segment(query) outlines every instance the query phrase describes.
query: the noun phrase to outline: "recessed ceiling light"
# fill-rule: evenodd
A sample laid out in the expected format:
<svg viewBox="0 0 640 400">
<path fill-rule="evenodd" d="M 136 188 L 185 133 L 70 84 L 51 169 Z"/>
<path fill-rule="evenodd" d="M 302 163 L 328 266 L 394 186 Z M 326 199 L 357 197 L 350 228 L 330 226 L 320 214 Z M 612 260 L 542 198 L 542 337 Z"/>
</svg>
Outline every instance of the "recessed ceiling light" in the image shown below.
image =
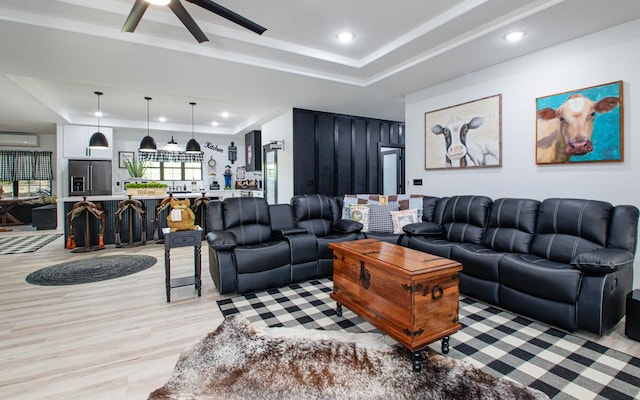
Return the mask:
<svg viewBox="0 0 640 400">
<path fill-rule="evenodd" d="M 166 117 L 162 116 L 157 119 L 161 122 L 166 122 Z"/>
<path fill-rule="evenodd" d="M 506 40 L 512 42 L 516 42 L 520 40 L 525 34 L 525 32 L 523 31 L 515 31 L 508 34 L 503 38 Z"/>
<path fill-rule="evenodd" d="M 229 117 L 229 113 L 227 112 L 222 112 L 221 115 L 223 118 L 227 118 Z"/>
<path fill-rule="evenodd" d="M 217 121 L 213 121 L 211 124 L 213 127 L 214 125 L 214 127 L 219 125 Z"/>
<path fill-rule="evenodd" d="M 167 5 L 170 3 L 170 0 L 145 0 L 149 3 L 154 5 L 158 5 L 162 6 Z"/>
<path fill-rule="evenodd" d="M 345 43 L 351 42 L 355 37 L 355 34 L 351 32 L 347 31 L 346 31 L 339 33 L 337 36 L 337 38 L 340 42 Z"/>
<path fill-rule="evenodd" d="M 102 117 L 103 115 L 103 113 L 99 111 L 97 111 L 93 114 L 97 117 Z"/>
</svg>

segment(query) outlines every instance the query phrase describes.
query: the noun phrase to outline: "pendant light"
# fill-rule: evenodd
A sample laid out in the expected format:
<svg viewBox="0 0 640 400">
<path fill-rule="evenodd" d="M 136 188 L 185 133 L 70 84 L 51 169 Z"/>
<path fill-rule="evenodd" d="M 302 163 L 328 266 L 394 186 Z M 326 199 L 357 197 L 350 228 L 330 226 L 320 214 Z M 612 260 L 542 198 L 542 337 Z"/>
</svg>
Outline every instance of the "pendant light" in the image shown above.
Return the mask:
<svg viewBox="0 0 640 400">
<path fill-rule="evenodd" d="M 108 141 L 106 137 L 100 130 L 100 118 L 101 114 L 100 107 L 100 96 L 104 93 L 97 91 L 93 93 L 96 94 L 98 98 L 98 106 L 96 114 L 98 118 L 98 128 L 96 132 L 92 134 L 91 139 L 90 137 L 89 147 L 93 149 L 98 148 L 108 148 L 109 146 Z"/>
<path fill-rule="evenodd" d="M 174 139 L 173 134 L 171 137 L 171 140 L 167 143 L 166 150 L 171 151 L 179 151 L 180 149 L 177 142 Z"/>
<path fill-rule="evenodd" d="M 192 139 L 191 139 L 187 142 L 186 149 L 186 153 L 199 154 L 201 153 L 201 149 L 200 145 L 194 137 L 194 106 L 197 104 L 194 102 L 190 102 L 190 104 L 192 108 Z"/>
<path fill-rule="evenodd" d="M 150 136 L 149 132 L 150 132 L 149 126 L 150 122 L 149 111 L 149 101 L 153 99 L 150 97 L 144 97 L 147 102 L 147 135 L 141 140 L 139 151 L 142 152 L 157 152 L 157 147 L 154 139 Z"/>
</svg>

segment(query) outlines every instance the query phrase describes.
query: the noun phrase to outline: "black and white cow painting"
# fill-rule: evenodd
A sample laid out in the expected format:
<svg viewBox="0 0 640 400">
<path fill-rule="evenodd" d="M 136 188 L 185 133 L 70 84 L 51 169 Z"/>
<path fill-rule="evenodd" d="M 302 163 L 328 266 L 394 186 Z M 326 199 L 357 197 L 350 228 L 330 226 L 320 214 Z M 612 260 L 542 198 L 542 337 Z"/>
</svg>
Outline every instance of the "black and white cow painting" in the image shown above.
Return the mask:
<svg viewBox="0 0 640 400">
<path fill-rule="evenodd" d="M 497 162 L 498 156 L 497 151 L 492 147 L 490 143 L 482 143 L 471 140 L 469 142 L 467 137 L 470 131 L 479 128 L 484 122 L 484 118 L 477 116 L 468 121 L 457 119 L 451 121 L 443 126 L 439 124 L 432 127 L 431 130 L 435 135 L 443 135 L 445 142 L 445 162 L 447 167 L 467 167 L 468 165 L 485 166 L 491 164 L 494 158 Z"/>
</svg>

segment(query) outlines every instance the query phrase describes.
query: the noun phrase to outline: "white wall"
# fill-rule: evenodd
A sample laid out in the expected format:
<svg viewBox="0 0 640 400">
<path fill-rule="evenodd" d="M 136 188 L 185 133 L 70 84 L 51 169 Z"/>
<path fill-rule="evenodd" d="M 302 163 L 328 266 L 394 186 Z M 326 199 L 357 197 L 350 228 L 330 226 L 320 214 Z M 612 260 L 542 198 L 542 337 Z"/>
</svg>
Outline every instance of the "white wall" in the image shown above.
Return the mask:
<svg viewBox="0 0 640 400">
<path fill-rule="evenodd" d="M 227 164 L 232 166 L 232 182 L 235 182 L 236 174 L 236 167 L 245 165 L 244 135 L 213 135 L 195 134 L 194 136 L 200 145 L 203 152 L 203 174 L 205 190 L 209 190 L 209 185 L 215 180 L 224 188 L 224 169 Z M 146 134 L 139 131 L 131 131 L 126 129 L 116 128 L 114 132 L 114 154 L 113 163 L 114 171 L 113 176 L 114 184 L 113 193 L 119 193 L 125 190 L 117 184 L 124 180 L 130 180 L 127 170 L 118 167 L 118 152 L 123 151 L 137 152 L 142 139 Z M 165 133 L 152 131 L 151 136 L 155 139 L 158 149 L 162 149 L 170 140 L 172 136 L 183 150 L 191 137 L 191 133 Z M 228 159 L 228 147 L 232 141 L 237 148 L 237 160 L 233 165 Z M 217 164 L 214 170 L 208 167 L 208 162 L 212 156 Z M 175 184 L 187 184 L 188 189 L 191 190 L 190 179 L 186 181 L 175 181 Z M 214 145 L 223 150 L 222 152 L 213 149 Z M 216 172 L 215 176 L 210 173 Z M 208 142 L 211 146 L 207 147 Z"/>
<path fill-rule="evenodd" d="M 278 188 L 277 199 L 278 203 L 288 203 L 293 196 L 293 189 L 294 185 L 293 176 L 293 108 L 261 126 L 261 141 L 263 146 L 273 141 L 280 141 L 284 140 L 284 149 L 277 151 L 277 173 L 278 171 L 277 182 Z"/>
<path fill-rule="evenodd" d="M 542 200 L 551 197 L 576 197 L 607 201 L 615 205 L 622 204 L 640 205 L 640 142 L 636 135 L 640 129 L 640 122 L 634 118 L 640 114 L 640 100 L 635 95 L 635 84 L 640 82 L 640 19 L 629 23 L 579 39 L 435 86 L 407 96 L 406 103 L 406 164 L 408 193 L 418 193 L 440 196 L 459 194 L 482 194 L 493 198 L 506 197 L 524 197 Z M 535 98 L 619 80 L 623 81 L 624 131 L 624 162 L 559 165 L 535 165 L 535 145 L 536 127 Z M 424 171 L 424 113 L 496 94 L 502 94 L 502 148 L 503 160 L 501 168 L 443 170 Z M 636 261 L 634 288 L 640 287 L 640 270 Z M 411 181 L 416 178 L 422 178 L 424 186 L 413 186 Z"/>
</svg>

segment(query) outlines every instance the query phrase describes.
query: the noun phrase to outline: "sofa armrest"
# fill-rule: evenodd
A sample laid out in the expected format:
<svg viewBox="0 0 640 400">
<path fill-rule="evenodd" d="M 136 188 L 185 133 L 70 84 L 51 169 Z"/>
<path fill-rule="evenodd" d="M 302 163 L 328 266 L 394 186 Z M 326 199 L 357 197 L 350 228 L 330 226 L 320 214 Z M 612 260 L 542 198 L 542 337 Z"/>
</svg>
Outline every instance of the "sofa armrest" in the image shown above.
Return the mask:
<svg viewBox="0 0 640 400">
<path fill-rule="evenodd" d="M 633 262 L 633 254 L 626 250 L 615 248 L 603 248 L 590 252 L 582 253 L 577 255 L 571 259 L 570 264 L 584 272 L 588 273 L 605 274 L 617 271 L 624 266 Z"/>
<path fill-rule="evenodd" d="M 340 219 L 334 223 L 331 227 L 333 231 L 341 233 L 359 233 L 363 228 L 363 224 L 359 222 L 347 219 Z"/>
<path fill-rule="evenodd" d="M 230 251 L 234 249 L 237 245 L 237 243 L 234 235 L 226 231 L 211 231 L 206 235 L 207 242 L 210 247 L 216 250 L 223 251 Z"/>
<path fill-rule="evenodd" d="M 442 235 L 443 231 L 442 227 L 440 224 L 429 222 L 420 222 L 418 223 L 408 224 L 403 227 L 403 232 L 409 236 L 438 236 Z"/>
<path fill-rule="evenodd" d="M 299 227 L 289 227 L 287 228 L 282 228 L 276 229 L 272 231 L 273 237 L 280 240 L 288 236 L 296 235 L 301 234 L 306 234 L 308 233 L 307 229 Z"/>
</svg>

